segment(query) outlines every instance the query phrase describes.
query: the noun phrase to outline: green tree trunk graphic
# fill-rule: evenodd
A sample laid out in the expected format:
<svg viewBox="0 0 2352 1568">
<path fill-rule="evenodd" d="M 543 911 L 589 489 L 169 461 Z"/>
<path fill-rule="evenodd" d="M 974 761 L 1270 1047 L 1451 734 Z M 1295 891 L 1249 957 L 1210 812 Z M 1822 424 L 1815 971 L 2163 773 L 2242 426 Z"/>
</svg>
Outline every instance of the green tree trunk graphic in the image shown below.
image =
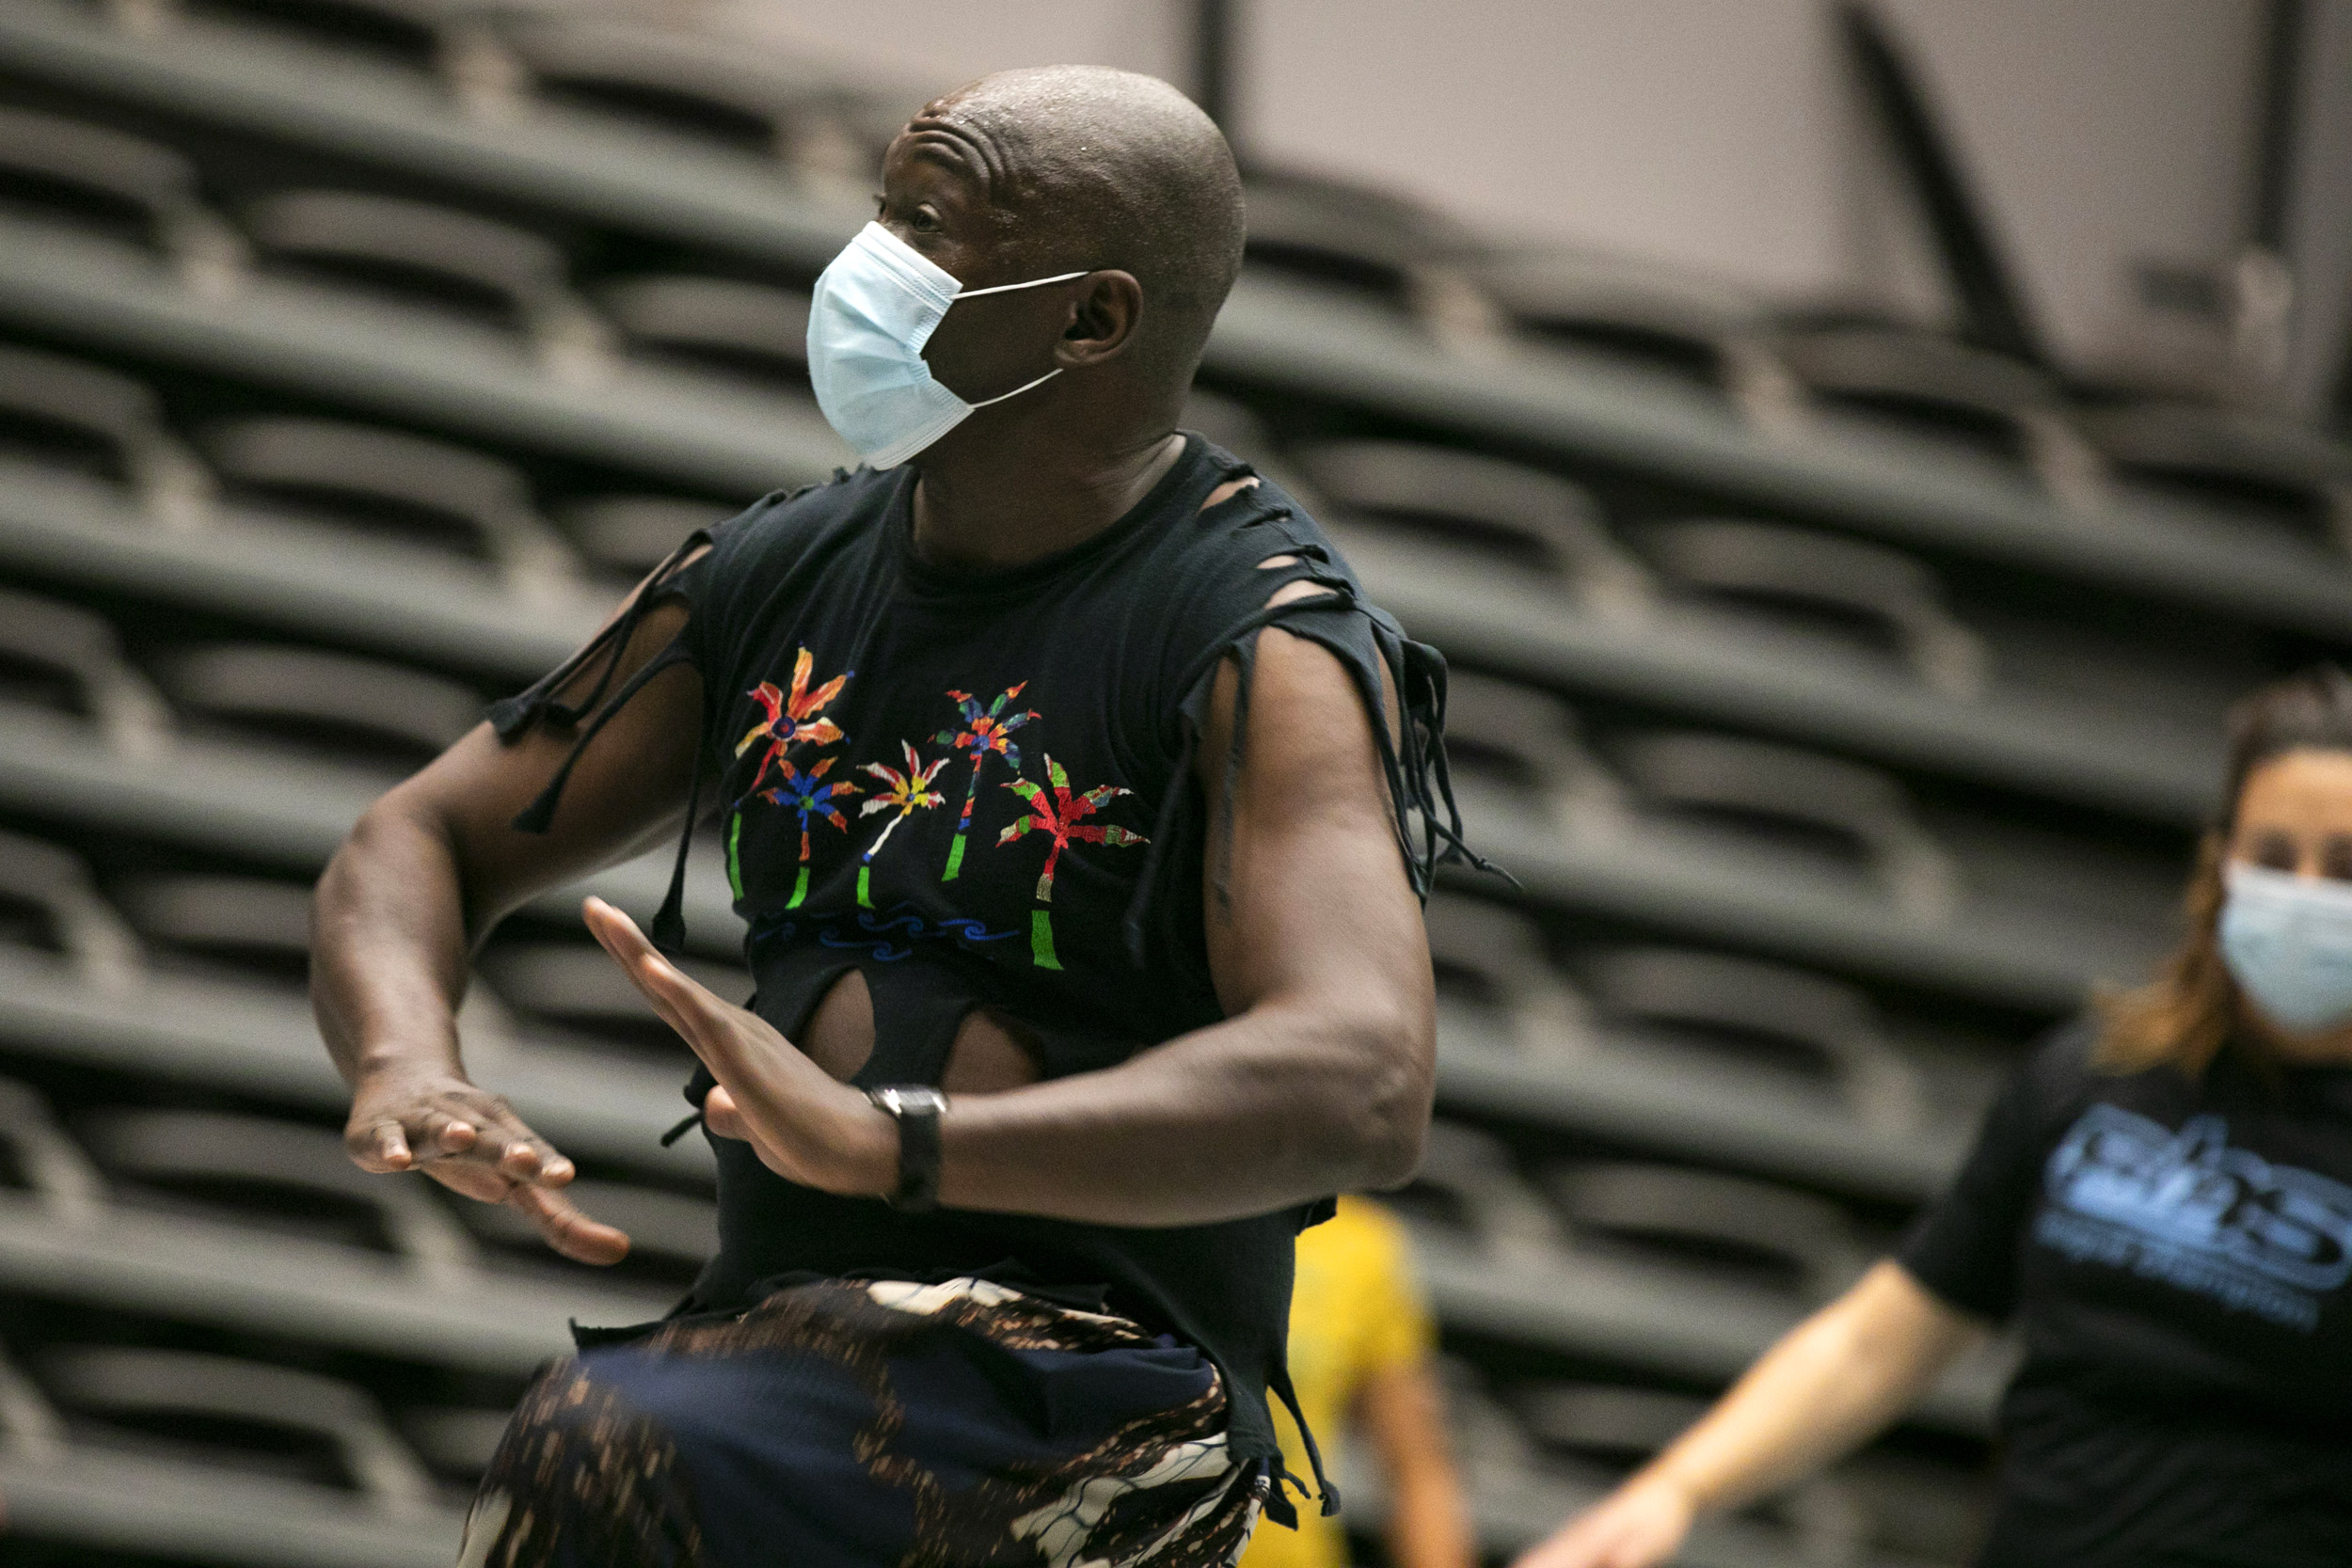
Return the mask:
<svg viewBox="0 0 2352 1568">
<path fill-rule="evenodd" d="M 1029 813 L 1002 831 L 998 843 L 1006 846 L 1036 832 L 1049 837 L 1049 846 L 1036 891 L 1039 907 L 1032 911 L 1032 961 L 1039 969 L 1060 970 L 1051 922 L 1051 902 L 1055 874 L 1061 852 L 1072 841 L 1132 847 L 1148 842 L 1145 836 L 1115 825 L 1091 825 L 1083 821 L 1109 800 L 1132 792 L 1122 787 L 1103 785 L 1073 796 L 1066 771 L 1047 753 L 1043 759 L 1052 793 L 1023 778 L 1006 784 L 1025 802 Z"/>
</svg>

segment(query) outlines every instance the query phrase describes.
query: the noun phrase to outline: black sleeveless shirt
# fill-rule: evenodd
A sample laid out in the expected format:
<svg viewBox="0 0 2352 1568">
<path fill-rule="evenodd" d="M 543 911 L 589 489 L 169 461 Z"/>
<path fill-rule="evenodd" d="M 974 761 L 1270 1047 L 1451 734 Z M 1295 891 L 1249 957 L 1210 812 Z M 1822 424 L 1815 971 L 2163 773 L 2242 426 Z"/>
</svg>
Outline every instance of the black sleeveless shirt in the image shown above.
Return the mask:
<svg viewBox="0 0 2352 1568">
<path fill-rule="evenodd" d="M 691 660 L 704 676 L 705 729 L 695 791 L 717 779 L 718 821 L 761 1018 L 796 1038 L 833 983 L 854 969 L 871 995 L 877 1044 L 854 1084 L 937 1084 L 959 1023 L 977 1008 L 1008 1014 L 1035 1033 L 1047 1079 L 1103 1069 L 1220 1018 L 1204 937 L 1203 874 L 1227 841 L 1194 778 L 1192 757 L 1220 659 L 1241 661 L 1243 714 L 1256 630 L 1277 623 L 1337 654 L 1375 716 L 1383 666 L 1401 698 L 1406 732 L 1392 744 L 1378 721 L 1401 847 L 1420 893 L 1438 861 L 1462 853 L 1440 749 L 1444 665 L 1369 602 L 1320 529 L 1266 482 L 1204 510 L 1214 489 L 1249 468 L 1190 434 L 1179 461 L 1124 517 L 1074 547 L 1007 571 L 951 571 L 924 563 L 911 547 L 912 469 L 860 470 L 758 505 L 686 545 L 599 642 L 491 716 L 506 738 L 538 720 L 584 723 L 579 746 L 660 668 Z M 1049 1292 L 1090 1290 L 1101 1306 L 1201 1348 L 1229 1380 L 1232 1452 L 1248 1461 L 1279 1453 L 1263 1391 L 1287 1392 L 1284 1350 L 1295 1237 L 1320 1205 L 1194 1227 L 1126 1227 L 965 1210 L 914 1213 L 795 1185 L 768 1170 L 741 1141 L 717 1138 L 721 1247 L 694 1291 L 700 1307 L 738 1309 L 785 1275 L 988 1276 Z M 612 664 L 645 606 L 683 599 L 691 612 L 680 638 L 606 700 Z M 566 707 L 551 695 L 601 654 L 607 672 L 585 700 Z M 654 938 L 673 947 L 682 934 L 675 880 Z M 516 826 L 544 829 L 556 808 L 563 774 Z M 1327 591 L 1270 608 L 1269 595 L 1295 579 Z"/>
</svg>

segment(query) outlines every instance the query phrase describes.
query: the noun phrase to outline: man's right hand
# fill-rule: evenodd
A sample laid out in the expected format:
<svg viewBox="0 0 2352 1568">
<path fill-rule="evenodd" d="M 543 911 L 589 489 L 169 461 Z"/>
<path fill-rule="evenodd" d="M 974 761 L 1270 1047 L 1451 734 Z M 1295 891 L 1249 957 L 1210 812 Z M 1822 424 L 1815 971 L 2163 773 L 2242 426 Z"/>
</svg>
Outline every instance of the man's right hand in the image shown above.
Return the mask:
<svg viewBox="0 0 2352 1568">
<path fill-rule="evenodd" d="M 1635 1479 L 1564 1526 L 1560 1530 L 1518 1558 L 1512 1568 L 1647 1568 L 1668 1561 L 1688 1535 L 1695 1511 L 1681 1489 L 1661 1481 Z"/>
<path fill-rule="evenodd" d="M 355 1095 L 345 1143 L 360 1166 L 384 1173 L 420 1169 L 466 1196 L 516 1207 L 564 1256 L 596 1264 L 616 1262 L 629 1247 L 624 1233 L 588 1219 L 560 1194 L 574 1168 L 500 1101 L 465 1078 L 453 1022 L 474 947 L 500 920 L 536 895 L 639 853 L 676 830 L 687 810 L 702 724 L 701 677 L 682 663 L 657 676 L 598 728 L 596 743 L 576 756 L 572 726 L 539 722 L 502 741 L 486 721 L 367 808 L 321 879 L 313 900 L 310 985 L 324 1043 Z M 685 626 L 685 606 L 664 602 L 644 614 L 616 662 L 592 657 L 559 691 L 570 703 L 627 683 Z M 545 832 L 517 832 L 512 824 L 560 772 L 567 778 L 560 810 Z"/>
<path fill-rule="evenodd" d="M 447 1187 L 480 1201 L 507 1203 L 530 1218 L 554 1250 L 580 1262 L 601 1265 L 615 1263 L 628 1254 L 630 1243 L 625 1232 L 591 1219 L 559 1192 L 576 1174 L 574 1165 L 523 1123 L 503 1099 L 486 1092 L 454 1072 L 440 1070 L 421 1073 L 386 1073 L 361 1080 L 343 1137 L 352 1159 L 365 1170 L 389 1173 L 420 1169 Z"/>
</svg>

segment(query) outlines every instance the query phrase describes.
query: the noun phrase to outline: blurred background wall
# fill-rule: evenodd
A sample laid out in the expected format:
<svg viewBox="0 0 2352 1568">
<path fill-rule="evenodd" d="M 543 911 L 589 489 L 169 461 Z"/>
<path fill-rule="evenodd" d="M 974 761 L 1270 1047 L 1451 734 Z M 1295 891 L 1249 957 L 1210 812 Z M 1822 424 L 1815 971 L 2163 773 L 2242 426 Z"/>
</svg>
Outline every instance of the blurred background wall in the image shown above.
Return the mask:
<svg viewBox="0 0 2352 1568">
<path fill-rule="evenodd" d="M 1239 0 L 1234 130 L 1256 158 L 1394 186 L 1490 230 L 1648 257 L 1786 296 L 1837 297 L 1934 309 L 1926 262 L 1855 119 L 1826 12 L 1809 0 L 1661 0 L 1640 5 L 1526 0 L 1364 0 L 1341 8 L 1306 0 Z M 1907 42 L 2058 345 L 2077 361 L 2107 359 L 2149 329 L 2137 267 L 2212 265 L 2246 243 L 2253 208 L 2266 8 L 2258 0 L 1898 0 L 1883 8 Z M 1050 59 L 1117 65 L 1190 85 L 1195 75 L 1192 7 L 1157 0 L 903 0 L 883 30 L 850 0 L 713 0 L 700 10 L 801 49 L 941 87 L 991 70 Z M 2344 337 L 2352 253 L 2352 0 L 2316 0 L 2301 52 L 2293 259 L 2305 283 L 2291 378 L 2296 406 L 2314 407 Z"/>
<path fill-rule="evenodd" d="M 1427 910 L 1439 1001 L 1438 1124 L 1402 1210 L 1437 1323 L 1451 1428 L 1487 1560 L 1498 1563 L 1659 1449 L 1780 1331 L 1851 1282 L 1951 1175 L 1984 1106 L 2033 1041 L 2176 941 L 2179 886 L 2217 797 L 2227 705 L 2259 683 L 2352 651 L 2352 408 L 2341 372 L 2352 281 L 2352 0 L 0 0 L 0 1478 L 9 1568 L 442 1568 L 507 1411 L 565 1323 L 643 1322 L 678 1299 L 712 1246 L 712 1163 L 701 1139 L 664 1143 L 691 1059 L 580 927 L 581 890 L 649 917 L 668 882 L 659 852 L 534 902 L 486 937 L 461 1024 L 470 1068 L 580 1164 L 582 1204 L 637 1237 L 615 1272 L 555 1259 L 516 1213 L 352 1167 L 337 1136 L 350 1106 L 305 999 L 310 885 L 367 803 L 572 650 L 688 531 L 853 459 L 814 404 L 804 356 L 812 280 L 865 219 L 882 149 L 923 98 L 996 66 L 1117 62 L 1216 92 L 1248 165 L 1250 245 L 1184 422 L 1260 465 L 1320 518 L 1377 599 L 1450 660 L 1448 743 L 1471 839 L 1520 880 L 1445 876 Z M 1692 1539 L 1692 1568 L 1945 1568 L 1972 1560 L 1994 1459 L 1991 1414 L 2015 1347 L 1996 1343 L 1850 1461 Z M 688 879 L 690 962 L 713 986 L 749 990 L 715 820 Z M 1381 1468 L 1343 1463 L 1355 1544 L 1374 1561 Z"/>
</svg>

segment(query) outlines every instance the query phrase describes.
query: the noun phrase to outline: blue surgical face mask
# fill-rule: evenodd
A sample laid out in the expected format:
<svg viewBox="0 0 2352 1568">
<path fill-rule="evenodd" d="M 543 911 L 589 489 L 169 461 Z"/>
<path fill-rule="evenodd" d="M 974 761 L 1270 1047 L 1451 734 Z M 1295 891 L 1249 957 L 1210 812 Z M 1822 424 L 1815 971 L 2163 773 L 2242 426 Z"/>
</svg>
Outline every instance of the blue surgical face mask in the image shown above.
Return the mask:
<svg viewBox="0 0 2352 1568">
<path fill-rule="evenodd" d="M 2308 878 L 2234 862 L 2224 867 L 2225 897 L 2217 940 L 2223 962 L 2245 994 L 2271 1022 L 2292 1033 L 2313 1033 L 2352 1021 L 2352 884 L 2328 879 Z"/>
<path fill-rule="evenodd" d="M 996 397 L 970 404 L 933 379 L 921 351 L 952 304 L 963 298 L 1041 286 L 1087 276 L 1083 271 L 978 290 L 964 290 L 958 280 L 878 223 L 869 222 L 823 272 L 815 287 L 807 334 L 808 361 L 816 396 L 831 426 L 875 469 L 894 467 L 929 447 L 978 408 L 1019 395 L 1061 372 L 1058 368 Z"/>
</svg>

